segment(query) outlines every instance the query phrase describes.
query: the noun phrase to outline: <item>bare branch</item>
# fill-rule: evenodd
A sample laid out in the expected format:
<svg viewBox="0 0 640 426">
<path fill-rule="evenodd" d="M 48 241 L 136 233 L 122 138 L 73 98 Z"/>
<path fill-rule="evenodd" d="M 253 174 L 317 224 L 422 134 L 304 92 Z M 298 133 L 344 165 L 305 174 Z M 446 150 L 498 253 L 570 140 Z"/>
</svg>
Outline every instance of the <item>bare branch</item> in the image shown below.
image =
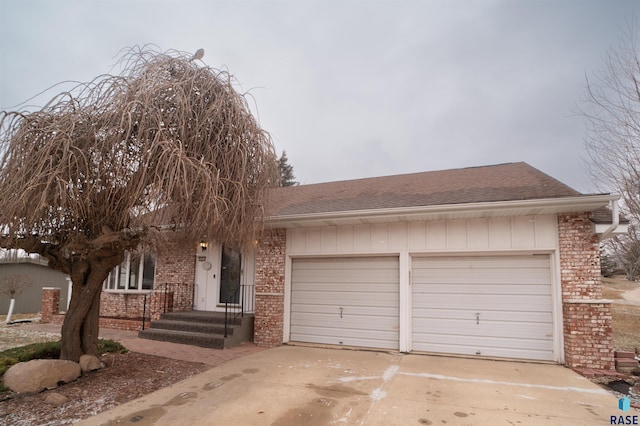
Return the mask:
<svg viewBox="0 0 640 426">
<path fill-rule="evenodd" d="M 5 275 L 0 277 L 0 293 L 4 294 L 12 299 L 16 298 L 32 285 L 32 281 L 30 277 L 26 275 L 20 274 L 13 274 L 9 275 Z"/>
<path fill-rule="evenodd" d="M 56 96 L 40 110 L 32 113 L 0 112 L 0 195 L 4 201 L 0 217 L 7 239 L 17 240 L 36 234 L 50 243 L 78 249 L 78 245 L 97 240 L 105 229 L 129 233 L 132 227 L 178 226 L 195 240 L 208 236 L 230 244 L 252 242 L 267 205 L 266 188 L 277 181 L 276 156 L 268 134 L 261 129 L 249 110 L 244 96 L 234 90 L 232 75 L 192 60 L 193 55 L 174 51 L 162 53 L 148 48 L 134 48 L 124 52 L 119 63 L 124 71 L 118 76 L 104 75 Z"/>
</svg>

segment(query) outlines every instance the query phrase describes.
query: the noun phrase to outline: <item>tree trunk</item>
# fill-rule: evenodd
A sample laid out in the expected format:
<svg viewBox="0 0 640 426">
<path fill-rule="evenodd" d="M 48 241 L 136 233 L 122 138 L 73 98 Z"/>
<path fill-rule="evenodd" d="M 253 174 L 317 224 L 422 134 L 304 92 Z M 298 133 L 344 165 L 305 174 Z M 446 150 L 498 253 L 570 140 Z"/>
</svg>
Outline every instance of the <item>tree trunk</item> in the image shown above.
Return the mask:
<svg viewBox="0 0 640 426">
<path fill-rule="evenodd" d="M 71 269 L 72 289 L 71 301 L 62 326 L 61 339 L 61 350 L 60 359 L 78 362 L 81 355 L 85 354 L 98 355 L 98 345 L 100 297 L 104 280 L 108 277 L 109 272 L 122 261 L 123 254 L 118 254 L 107 258 L 84 260 L 74 263 Z"/>
<path fill-rule="evenodd" d="M 101 291 L 101 287 L 100 290 L 96 292 L 90 309 L 85 319 L 82 329 L 82 347 L 83 353 L 88 354 L 98 355 L 99 322 Z M 101 283 L 105 280 L 103 279 Z"/>
<path fill-rule="evenodd" d="M 13 313 L 15 302 L 15 298 L 12 297 L 10 301 L 10 304 L 8 312 L 6 319 L 6 323 L 8 324 L 11 323 L 11 318 Z"/>
</svg>

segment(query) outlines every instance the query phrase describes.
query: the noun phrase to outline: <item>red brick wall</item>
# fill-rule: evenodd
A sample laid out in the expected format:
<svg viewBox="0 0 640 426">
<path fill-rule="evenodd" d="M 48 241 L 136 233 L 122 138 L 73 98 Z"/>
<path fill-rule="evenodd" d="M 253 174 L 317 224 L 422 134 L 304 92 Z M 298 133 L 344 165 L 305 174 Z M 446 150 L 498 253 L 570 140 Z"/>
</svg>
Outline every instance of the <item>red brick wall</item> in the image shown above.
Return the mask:
<svg viewBox="0 0 640 426">
<path fill-rule="evenodd" d="M 274 230 L 266 231 L 258 243 L 256 250 L 256 275 L 255 279 L 256 291 L 254 327 L 254 341 L 258 346 L 271 347 L 279 345 L 283 343 L 284 311 L 285 252 L 286 248 L 286 229 L 276 229 Z"/>
<path fill-rule="evenodd" d="M 193 310 L 193 294 L 195 279 L 196 245 L 194 244 L 176 241 L 167 241 L 157 251 L 155 280 L 156 286 L 167 283 L 172 284 L 180 284 L 179 288 L 173 287 L 174 296 L 173 305 L 173 311 L 189 311 Z"/>
<path fill-rule="evenodd" d="M 195 279 L 196 244 L 170 240 L 165 242 L 157 249 L 156 266 L 156 282 L 186 282 L 193 283 Z"/>
<path fill-rule="evenodd" d="M 143 310 L 144 295 L 133 293 L 125 293 L 103 292 L 101 296 L 100 313 L 101 317 L 137 318 L 142 318 Z"/>
<path fill-rule="evenodd" d="M 598 236 L 594 234 L 588 213 L 558 214 L 558 225 L 563 315 L 565 362 L 571 368 L 613 369 L 614 365 L 610 304 L 601 300 L 602 295 Z"/>
</svg>

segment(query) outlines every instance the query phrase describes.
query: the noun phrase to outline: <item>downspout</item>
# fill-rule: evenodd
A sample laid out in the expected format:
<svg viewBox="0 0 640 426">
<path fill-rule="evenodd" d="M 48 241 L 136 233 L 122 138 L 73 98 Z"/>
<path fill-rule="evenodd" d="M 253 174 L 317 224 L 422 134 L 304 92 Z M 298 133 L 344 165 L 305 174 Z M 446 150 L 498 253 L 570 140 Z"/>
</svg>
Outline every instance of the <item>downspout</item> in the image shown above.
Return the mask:
<svg viewBox="0 0 640 426">
<path fill-rule="evenodd" d="M 618 204 L 616 200 L 611 200 L 612 208 L 612 222 L 610 226 L 601 234 L 600 240 L 604 240 L 610 236 L 615 231 L 619 224 L 619 209 Z"/>
</svg>

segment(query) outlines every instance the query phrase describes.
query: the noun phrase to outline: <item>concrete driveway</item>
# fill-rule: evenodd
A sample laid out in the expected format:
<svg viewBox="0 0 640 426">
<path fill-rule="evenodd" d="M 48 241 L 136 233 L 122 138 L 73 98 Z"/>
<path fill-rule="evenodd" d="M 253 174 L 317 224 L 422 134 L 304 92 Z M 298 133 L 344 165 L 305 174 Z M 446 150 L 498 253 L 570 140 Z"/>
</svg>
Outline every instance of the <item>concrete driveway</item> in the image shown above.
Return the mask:
<svg viewBox="0 0 640 426">
<path fill-rule="evenodd" d="M 483 360 L 292 346 L 282 346 L 237 359 L 150 395 L 115 408 L 77 424 L 84 425 L 330 425 L 585 425 L 609 424 L 609 416 L 625 414 L 617 410 L 617 401 L 614 396 L 568 369 L 557 365 Z"/>
</svg>

